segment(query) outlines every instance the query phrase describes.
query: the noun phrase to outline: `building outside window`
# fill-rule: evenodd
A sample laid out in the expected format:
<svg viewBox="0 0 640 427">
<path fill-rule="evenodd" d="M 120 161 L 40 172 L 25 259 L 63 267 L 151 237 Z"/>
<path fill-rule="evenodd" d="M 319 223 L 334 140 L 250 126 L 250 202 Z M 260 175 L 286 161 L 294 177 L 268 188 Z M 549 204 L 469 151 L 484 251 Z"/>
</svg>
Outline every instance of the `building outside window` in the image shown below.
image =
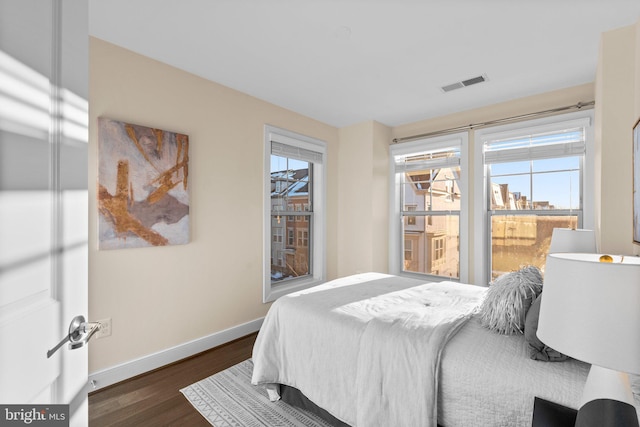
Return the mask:
<svg viewBox="0 0 640 427">
<path fill-rule="evenodd" d="M 265 245 L 265 269 L 263 298 L 265 302 L 274 300 L 281 295 L 319 283 L 324 279 L 325 260 L 324 253 L 325 240 L 324 233 L 324 188 L 325 176 L 323 164 L 326 151 L 325 143 L 302 135 L 265 125 L 265 170 L 269 171 L 265 179 L 265 242 L 271 242 Z"/>
</svg>

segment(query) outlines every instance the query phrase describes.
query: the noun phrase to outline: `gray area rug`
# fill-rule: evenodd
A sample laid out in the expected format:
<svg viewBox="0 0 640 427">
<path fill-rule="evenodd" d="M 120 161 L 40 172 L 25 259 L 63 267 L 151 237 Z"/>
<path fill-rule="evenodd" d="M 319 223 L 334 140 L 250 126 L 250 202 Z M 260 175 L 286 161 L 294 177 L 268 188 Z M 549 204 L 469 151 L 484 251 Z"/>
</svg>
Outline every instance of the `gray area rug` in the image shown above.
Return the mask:
<svg viewBox="0 0 640 427">
<path fill-rule="evenodd" d="M 251 384 L 251 379 L 253 364 L 251 360 L 247 360 L 230 368 L 180 390 L 193 406 L 215 427 L 277 427 L 281 426 L 302 427 L 331 427 L 326 422 L 315 415 L 301 409 L 295 408 L 281 401 L 273 402 L 269 401 L 266 391 L 263 386 L 255 386 Z"/>
</svg>

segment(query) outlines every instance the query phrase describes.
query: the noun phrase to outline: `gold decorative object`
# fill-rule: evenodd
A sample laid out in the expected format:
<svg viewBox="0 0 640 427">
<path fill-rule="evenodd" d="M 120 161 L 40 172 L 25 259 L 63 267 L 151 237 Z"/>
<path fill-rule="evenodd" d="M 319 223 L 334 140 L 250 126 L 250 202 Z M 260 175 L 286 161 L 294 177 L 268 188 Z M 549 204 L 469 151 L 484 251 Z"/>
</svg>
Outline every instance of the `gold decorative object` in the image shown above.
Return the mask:
<svg viewBox="0 0 640 427">
<path fill-rule="evenodd" d="M 606 254 L 599 257 L 599 262 L 607 263 L 611 263 L 613 262 L 613 258 L 609 255 L 606 255 Z"/>
</svg>

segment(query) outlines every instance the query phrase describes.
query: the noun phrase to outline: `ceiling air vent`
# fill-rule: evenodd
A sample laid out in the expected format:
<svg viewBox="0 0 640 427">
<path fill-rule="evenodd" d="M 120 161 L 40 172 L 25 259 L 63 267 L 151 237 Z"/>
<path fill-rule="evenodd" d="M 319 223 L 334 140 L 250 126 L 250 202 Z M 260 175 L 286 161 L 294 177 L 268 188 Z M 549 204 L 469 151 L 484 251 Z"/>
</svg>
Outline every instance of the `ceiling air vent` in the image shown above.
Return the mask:
<svg viewBox="0 0 640 427">
<path fill-rule="evenodd" d="M 472 85 L 484 82 L 488 80 L 486 75 L 482 75 L 475 77 L 471 78 L 458 82 L 457 82 L 441 87 L 441 90 L 446 93 L 451 91 Z"/>
</svg>

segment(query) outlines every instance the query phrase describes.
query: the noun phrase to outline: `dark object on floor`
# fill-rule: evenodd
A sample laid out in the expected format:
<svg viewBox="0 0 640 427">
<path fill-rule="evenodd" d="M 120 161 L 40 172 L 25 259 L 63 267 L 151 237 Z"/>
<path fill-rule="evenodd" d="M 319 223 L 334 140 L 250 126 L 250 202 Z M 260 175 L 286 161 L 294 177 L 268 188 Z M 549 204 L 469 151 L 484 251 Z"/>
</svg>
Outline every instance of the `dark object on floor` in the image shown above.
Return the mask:
<svg viewBox="0 0 640 427">
<path fill-rule="evenodd" d="M 536 397 L 534 401 L 534 406 L 532 427 L 573 427 L 575 423 L 577 414 L 577 410 L 552 402 Z"/>
</svg>

